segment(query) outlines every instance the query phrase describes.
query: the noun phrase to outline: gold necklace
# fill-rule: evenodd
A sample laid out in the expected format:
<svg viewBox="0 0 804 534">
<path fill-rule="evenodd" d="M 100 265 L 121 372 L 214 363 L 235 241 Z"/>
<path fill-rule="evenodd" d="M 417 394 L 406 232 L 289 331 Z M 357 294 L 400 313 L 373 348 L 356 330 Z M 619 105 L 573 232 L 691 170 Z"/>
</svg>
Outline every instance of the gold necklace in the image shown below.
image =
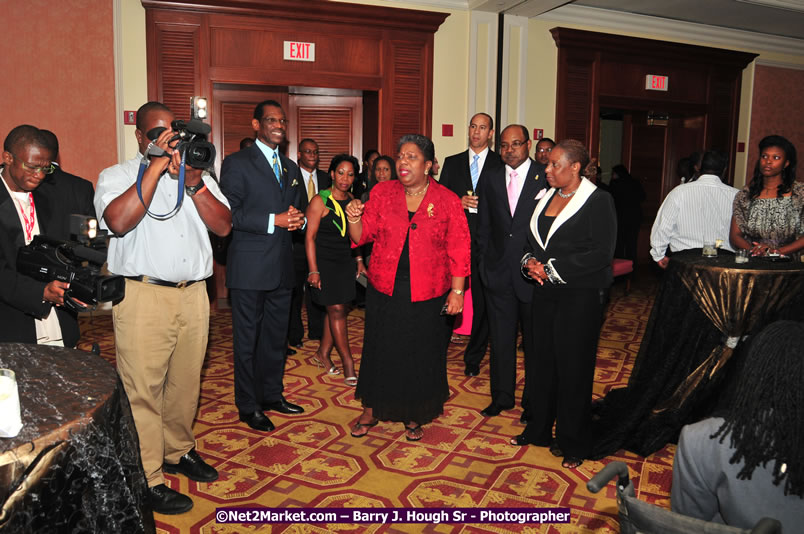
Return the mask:
<svg viewBox="0 0 804 534">
<path fill-rule="evenodd" d="M 409 196 L 420 196 L 424 194 L 427 190 L 429 186 L 429 180 L 426 185 L 419 191 L 415 193 L 410 193 L 405 187 L 405 194 Z"/>
</svg>

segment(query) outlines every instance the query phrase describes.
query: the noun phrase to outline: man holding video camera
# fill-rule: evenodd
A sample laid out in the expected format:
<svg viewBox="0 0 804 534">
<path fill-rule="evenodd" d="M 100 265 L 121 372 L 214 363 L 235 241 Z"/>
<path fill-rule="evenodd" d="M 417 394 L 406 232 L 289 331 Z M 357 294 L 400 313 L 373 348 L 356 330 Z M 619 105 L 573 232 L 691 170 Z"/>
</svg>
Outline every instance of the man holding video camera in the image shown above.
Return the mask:
<svg viewBox="0 0 804 534">
<path fill-rule="evenodd" d="M 138 109 L 135 132 L 140 153 L 132 159 L 104 170 L 98 180 L 94 203 L 102 225 L 113 234 L 109 244 L 108 265 L 111 273 L 126 276 L 125 298 L 113 307 L 118 372 L 129 398 L 140 442 L 141 457 L 151 494 L 153 511 L 168 514 L 184 513 L 194 506 L 191 499 L 165 485 L 163 471 L 183 474 L 193 480 L 207 482 L 216 480 L 219 474 L 195 452 L 192 424 L 197 410 L 201 370 L 208 340 L 209 304 L 204 280 L 212 275 L 212 253 L 208 231 L 224 237 L 231 231 L 231 217 L 227 202 L 214 179 L 200 169 L 185 166 L 185 187 L 183 203 L 178 204 L 178 177 L 182 162 L 180 150 L 174 150 L 179 142 L 172 126 L 174 114 L 160 102 L 148 102 Z M 136 183 L 141 173 L 141 193 Z"/>
<path fill-rule="evenodd" d="M 41 130 L 31 125 L 20 125 L 11 130 L 4 142 L 0 173 L 4 187 L 0 188 L 0 310 L 0 341 L 34 343 L 74 347 L 79 339 L 79 331 L 76 313 L 63 307 L 65 290 L 69 287 L 69 283 L 56 280 L 44 282 L 19 274 L 16 267 L 19 249 L 30 243 L 34 236 L 42 234 L 57 239 L 69 240 L 69 225 L 63 224 L 73 212 L 91 215 L 91 184 L 86 183 L 84 188 L 77 190 L 69 184 L 62 184 L 58 187 L 48 181 L 52 179 L 54 154 Z M 80 199 L 89 190 L 90 208 Z"/>
</svg>

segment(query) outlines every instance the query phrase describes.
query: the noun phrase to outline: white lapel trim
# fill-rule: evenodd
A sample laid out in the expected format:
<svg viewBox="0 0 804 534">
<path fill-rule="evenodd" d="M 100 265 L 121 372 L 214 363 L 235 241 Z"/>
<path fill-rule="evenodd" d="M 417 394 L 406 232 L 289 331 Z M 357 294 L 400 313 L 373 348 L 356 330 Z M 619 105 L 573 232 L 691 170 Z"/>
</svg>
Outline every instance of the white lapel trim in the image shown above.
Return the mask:
<svg viewBox="0 0 804 534">
<path fill-rule="evenodd" d="M 554 234 L 564 223 L 581 209 L 590 196 L 598 187 L 587 179 L 582 177 L 580 185 L 570 201 L 559 214 L 553 222 L 548 233 L 547 240 L 543 241 L 538 230 L 538 218 L 551 198 L 555 193 L 556 189 L 552 188 L 538 203 L 531 219 L 530 226 L 532 232 L 541 248 L 545 251 L 549 243 L 550 239 Z"/>
</svg>

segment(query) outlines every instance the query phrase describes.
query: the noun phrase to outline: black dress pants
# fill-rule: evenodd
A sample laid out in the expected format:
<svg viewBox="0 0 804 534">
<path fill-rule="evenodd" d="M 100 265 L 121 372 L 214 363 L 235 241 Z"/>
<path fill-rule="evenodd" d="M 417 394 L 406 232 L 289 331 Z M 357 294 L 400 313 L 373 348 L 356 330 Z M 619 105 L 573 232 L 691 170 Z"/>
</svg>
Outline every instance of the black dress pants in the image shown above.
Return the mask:
<svg viewBox="0 0 804 534">
<path fill-rule="evenodd" d="M 587 458 L 592 444 L 591 427 L 591 401 L 598 340 L 609 289 L 591 288 L 574 288 L 547 285 L 535 288 L 533 303 L 533 325 L 534 351 L 525 351 L 531 373 L 526 383 L 531 419 L 523 434 L 532 443 L 546 447 L 551 442 L 553 422 L 556 422 L 556 439 L 565 456 Z"/>
</svg>

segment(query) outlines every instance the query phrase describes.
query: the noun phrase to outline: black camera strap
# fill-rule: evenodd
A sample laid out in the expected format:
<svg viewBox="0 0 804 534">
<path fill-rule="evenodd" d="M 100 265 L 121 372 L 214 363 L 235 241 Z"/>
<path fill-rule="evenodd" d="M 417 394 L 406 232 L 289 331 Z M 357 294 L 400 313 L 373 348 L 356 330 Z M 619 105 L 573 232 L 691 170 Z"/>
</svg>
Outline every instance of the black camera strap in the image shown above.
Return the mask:
<svg viewBox="0 0 804 534">
<path fill-rule="evenodd" d="M 138 196 L 148 215 L 158 220 L 165 220 L 175 215 L 182 205 L 185 191 L 185 165 L 186 151 L 183 151 L 181 157 L 181 163 L 179 171 L 177 201 L 175 207 L 169 212 L 165 214 L 156 214 L 150 211 L 143 198 L 142 193 L 142 179 L 145 171 L 150 161 L 144 156 L 138 172 L 136 187 Z"/>
</svg>

